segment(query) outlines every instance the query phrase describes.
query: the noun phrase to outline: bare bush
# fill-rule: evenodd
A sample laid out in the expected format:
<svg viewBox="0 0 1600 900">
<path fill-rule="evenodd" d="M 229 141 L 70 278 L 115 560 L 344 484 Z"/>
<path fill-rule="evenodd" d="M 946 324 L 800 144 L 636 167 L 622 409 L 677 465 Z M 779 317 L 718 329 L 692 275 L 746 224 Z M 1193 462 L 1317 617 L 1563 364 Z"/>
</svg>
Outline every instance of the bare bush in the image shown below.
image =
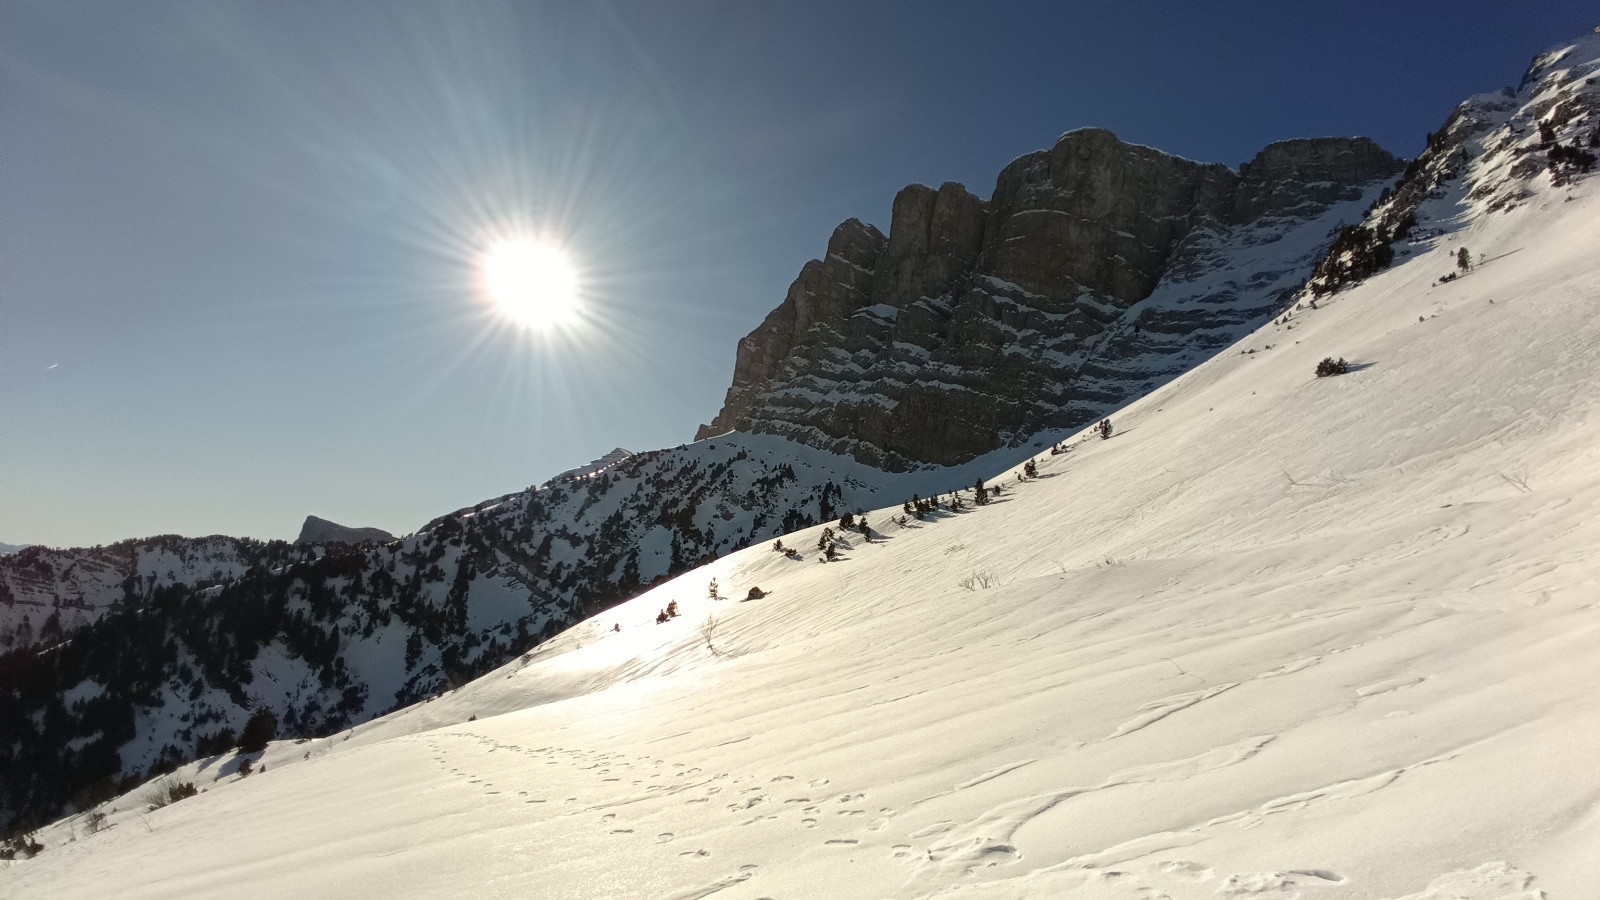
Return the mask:
<svg viewBox="0 0 1600 900">
<path fill-rule="evenodd" d="M 974 572 L 958 580 L 958 586 L 969 591 L 985 590 L 1000 585 L 999 577 L 993 570 L 983 569 Z"/>
<path fill-rule="evenodd" d="M 702 624 L 699 630 L 707 648 L 715 655 L 721 655 L 714 642 L 718 632 L 720 621 L 714 614 L 710 614 Z"/>
<path fill-rule="evenodd" d="M 83 823 L 85 832 L 91 835 L 96 834 L 108 828 L 106 813 L 100 810 L 93 810 L 86 815 Z"/>
<path fill-rule="evenodd" d="M 1500 477 L 1521 493 L 1530 493 L 1532 489 L 1528 484 L 1527 476 L 1523 473 L 1511 473 L 1501 472 Z"/>
</svg>

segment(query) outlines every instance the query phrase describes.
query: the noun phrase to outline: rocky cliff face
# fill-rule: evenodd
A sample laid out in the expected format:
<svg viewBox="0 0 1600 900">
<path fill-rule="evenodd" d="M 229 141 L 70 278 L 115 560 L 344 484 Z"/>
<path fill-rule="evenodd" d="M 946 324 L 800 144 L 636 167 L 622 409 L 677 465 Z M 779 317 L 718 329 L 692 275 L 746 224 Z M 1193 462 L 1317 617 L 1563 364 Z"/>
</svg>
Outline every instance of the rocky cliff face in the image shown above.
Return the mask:
<svg viewBox="0 0 1600 900">
<path fill-rule="evenodd" d="M 1269 146 L 1237 172 L 1123 142 L 1106 130 L 1068 132 L 1053 148 L 1019 157 L 1003 170 L 987 203 L 956 184 L 906 187 L 895 199 L 889 236 L 853 219 L 836 228 L 824 259 L 806 264 L 781 305 L 737 347 L 734 378 L 721 413 L 697 435 L 702 438 L 732 430 L 778 434 L 890 470 L 957 464 L 1042 430 L 1079 427 L 1207 357 L 1273 314 L 1303 282 L 1340 227 L 1353 222 L 1404 164 L 1369 140 L 1334 138 L 1286 141 Z"/>
</svg>

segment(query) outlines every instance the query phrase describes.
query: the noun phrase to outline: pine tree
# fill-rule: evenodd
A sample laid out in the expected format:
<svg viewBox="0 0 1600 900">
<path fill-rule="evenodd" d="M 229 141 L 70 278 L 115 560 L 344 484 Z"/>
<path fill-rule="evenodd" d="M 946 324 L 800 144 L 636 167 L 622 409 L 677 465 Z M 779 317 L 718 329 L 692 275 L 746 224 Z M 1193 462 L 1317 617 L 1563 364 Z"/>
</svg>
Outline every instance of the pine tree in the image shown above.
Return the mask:
<svg viewBox="0 0 1600 900">
<path fill-rule="evenodd" d="M 269 742 L 277 736 L 277 720 L 275 714 L 269 709 L 261 706 L 253 712 L 240 735 L 239 750 L 240 754 L 249 754 L 263 751 Z"/>
</svg>

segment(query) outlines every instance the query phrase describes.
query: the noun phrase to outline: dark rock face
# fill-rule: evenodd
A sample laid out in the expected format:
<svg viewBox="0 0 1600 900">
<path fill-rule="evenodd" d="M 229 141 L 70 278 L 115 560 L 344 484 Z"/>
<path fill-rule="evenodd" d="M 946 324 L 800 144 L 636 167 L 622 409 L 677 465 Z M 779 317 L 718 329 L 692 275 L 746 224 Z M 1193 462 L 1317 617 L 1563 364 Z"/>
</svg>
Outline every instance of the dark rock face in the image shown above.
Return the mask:
<svg viewBox="0 0 1600 900">
<path fill-rule="evenodd" d="M 923 185 L 912 185 L 902 189 L 895 199 L 886 257 L 876 271 L 872 284 L 872 296 L 875 302 L 898 306 L 920 297 L 938 295 L 948 290 L 958 276 L 970 270 L 982 251 L 987 209 L 986 204 L 957 183 L 948 182 L 935 191 Z"/>
<path fill-rule="evenodd" d="M 1023 156 L 1002 170 L 995 191 L 995 235 L 986 252 L 987 273 L 1037 294 L 1061 298 L 1085 288 L 1125 306 L 1151 293 L 1173 242 L 1201 218 L 1221 218 L 1236 178 L 1225 166 L 1193 163 L 1143 147 L 1123 144 L 1108 130 L 1086 129 L 1068 133 L 1051 150 Z"/>
<path fill-rule="evenodd" d="M 1239 185 L 1235 193 L 1232 214 L 1234 221 L 1247 222 L 1266 216 L 1304 216 L 1322 211 L 1334 203 L 1359 199 L 1362 186 L 1377 177 L 1392 176 L 1402 169 L 1397 160 L 1374 142 L 1364 138 L 1347 139 L 1300 139 L 1277 142 L 1262 150 L 1252 161 L 1241 166 Z"/>
<path fill-rule="evenodd" d="M 369 527 L 348 527 L 314 516 L 307 516 L 295 544 L 327 544 L 336 542 L 353 544 L 370 543 L 385 543 L 395 540 L 395 536 L 381 529 Z"/>
<path fill-rule="evenodd" d="M 957 464 L 1046 429 L 1079 427 L 1196 364 L 1276 312 L 1307 276 L 1338 227 L 1359 220 L 1365 204 L 1404 164 L 1363 137 L 1287 141 L 1269 146 L 1236 173 L 1226 166 L 1198 163 L 1123 142 L 1104 129 L 1085 129 L 1065 134 L 1052 149 L 1024 155 L 1003 169 L 988 203 L 956 184 L 907 187 L 896 196 L 889 237 L 854 219 L 838 226 L 824 259 L 807 263 L 783 303 L 738 346 L 734 378 L 721 413 L 697 434 L 700 439 L 732 430 L 778 434 L 891 470 Z"/>
</svg>

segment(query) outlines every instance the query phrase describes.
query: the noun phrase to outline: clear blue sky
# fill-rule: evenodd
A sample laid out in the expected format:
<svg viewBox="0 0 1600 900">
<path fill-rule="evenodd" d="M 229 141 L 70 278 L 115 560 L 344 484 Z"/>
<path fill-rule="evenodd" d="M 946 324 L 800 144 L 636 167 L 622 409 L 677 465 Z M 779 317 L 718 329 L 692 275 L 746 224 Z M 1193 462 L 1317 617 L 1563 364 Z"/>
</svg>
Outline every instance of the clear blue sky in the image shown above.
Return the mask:
<svg viewBox="0 0 1600 900">
<path fill-rule="evenodd" d="M 1361 133 L 1408 157 L 1465 96 L 1513 84 L 1537 50 L 1600 25 L 1593 3 L 1178 4 L 757 2 L 24 2 L 0 0 L 0 541 L 79 545 L 166 532 L 292 537 L 306 514 L 406 533 L 435 515 L 531 484 L 620 445 L 636 450 L 681 444 L 720 407 L 737 339 L 759 323 L 838 222 L 855 215 L 886 228 L 891 198 L 904 183 L 959 180 L 986 197 L 1004 163 L 1085 124 L 1195 159 L 1237 164 L 1274 139 Z M 475 297 L 472 261 L 488 235 L 519 226 L 557 233 L 581 261 L 595 327 L 558 337 L 534 338 L 501 327 Z"/>
</svg>

